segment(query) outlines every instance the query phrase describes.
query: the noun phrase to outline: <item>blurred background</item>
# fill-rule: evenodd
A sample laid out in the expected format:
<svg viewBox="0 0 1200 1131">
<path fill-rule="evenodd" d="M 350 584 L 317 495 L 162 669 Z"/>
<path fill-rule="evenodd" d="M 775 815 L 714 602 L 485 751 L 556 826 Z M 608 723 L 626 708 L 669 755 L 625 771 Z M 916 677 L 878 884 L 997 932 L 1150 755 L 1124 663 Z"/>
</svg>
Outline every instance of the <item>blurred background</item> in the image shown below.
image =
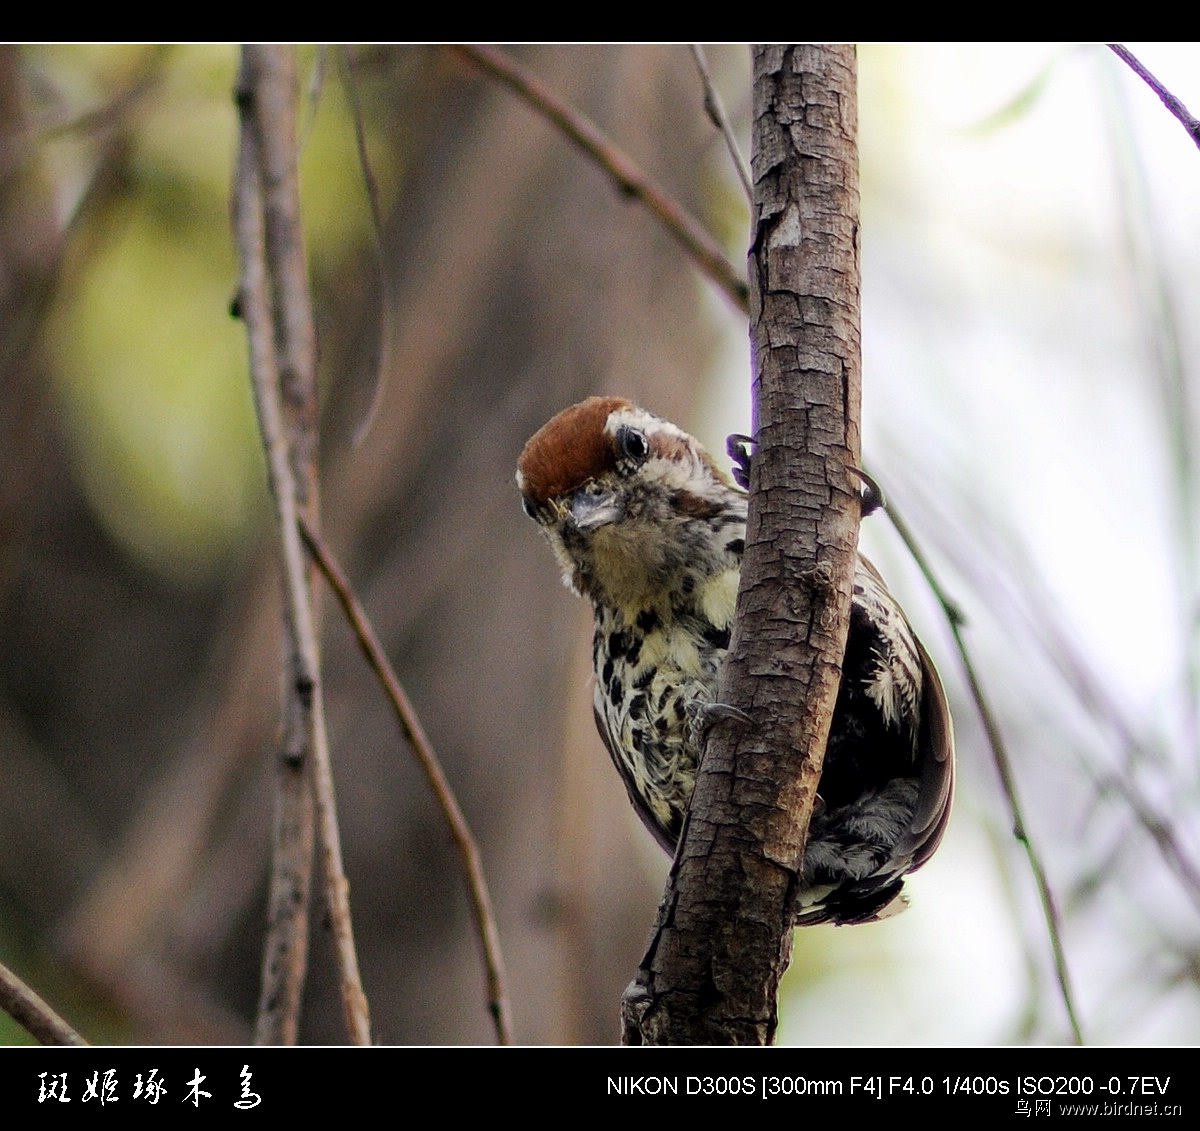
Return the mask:
<svg viewBox="0 0 1200 1131">
<path fill-rule="evenodd" d="M 237 280 L 228 204 L 236 137 L 234 46 L 0 47 L 0 957 L 97 1043 L 245 1043 L 259 985 L 280 687 L 280 590 L 242 326 L 228 315 Z M 863 46 L 860 50 L 865 457 L 966 615 L 965 636 L 1010 750 L 1030 833 L 1054 888 L 1084 1034 L 1094 1044 L 1194 1043 L 1200 1039 L 1200 537 L 1196 507 L 1200 331 L 1200 151 L 1149 90 L 1102 45 Z M 747 326 L 653 221 L 544 121 L 457 56 L 428 45 L 301 51 L 302 193 L 321 356 L 323 526 L 383 639 L 480 840 L 505 950 L 519 1042 L 615 1043 L 620 999 L 648 937 L 668 863 L 633 816 L 590 721 L 589 609 L 568 594 L 511 481 L 520 446 L 552 413 L 592 392 L 621 392 L 695 432 L 714 449 L 750 425 Z M 800 931 L 781 1003 L 781 1042 L 827 1044 L 1050 1044 L 1070 1039 L 1037 894 L 942 615 L 884 515 L 868 521 L 862 538 L 940 664 L 958 725 L 960 793 L 941 853 L 909 883 L 912 908 L 882 925 Z M 325 681 L 339 810 L 364 985 L 380 1043 L 491 1043 L 478 950 L 447 829 L 346 626 L 332 606 L 325 613 Z M 743 261 L 749 214 L 685 46 L 548 46 L 510 50 L 600 127 Z M 340 1008 L 317 912 L 302 1039 L 341 1041 Z M 1200 111 L 1195 45 L 1129 45 L 1193 111 Z M 749 138 L 749 57 L 744 46 L 717 46 L 708 61 L 741 138 Z M 349 110 L 351 75 L 385 219 L 378 252 Z M 29 1039 L 0 1016 L 0 1043 Z"/>
</svg>

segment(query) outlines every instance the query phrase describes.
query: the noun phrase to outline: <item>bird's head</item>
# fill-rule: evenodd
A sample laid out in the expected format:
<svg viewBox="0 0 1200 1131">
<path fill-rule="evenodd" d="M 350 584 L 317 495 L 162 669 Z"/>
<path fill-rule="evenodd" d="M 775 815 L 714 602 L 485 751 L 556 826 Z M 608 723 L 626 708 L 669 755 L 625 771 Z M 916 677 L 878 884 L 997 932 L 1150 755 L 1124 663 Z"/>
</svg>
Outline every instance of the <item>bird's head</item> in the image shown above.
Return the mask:
<svg viewBox="0 0 1200 1131">
<path fill-rule="evenodd" d="M 540 525 L 555 551 L 569 588 L 595 601 L 622 605 L 643 603 L 656 592 L 670 588 L 678 570 L 698 563 L 714 517 L 740 505 L 744 517 L 743 497 L 693 436 L 619 397 L 592 397 L 559 413 L 530 438 L 518 460 L 517 480 L 526 513 Z"/>
</svg>

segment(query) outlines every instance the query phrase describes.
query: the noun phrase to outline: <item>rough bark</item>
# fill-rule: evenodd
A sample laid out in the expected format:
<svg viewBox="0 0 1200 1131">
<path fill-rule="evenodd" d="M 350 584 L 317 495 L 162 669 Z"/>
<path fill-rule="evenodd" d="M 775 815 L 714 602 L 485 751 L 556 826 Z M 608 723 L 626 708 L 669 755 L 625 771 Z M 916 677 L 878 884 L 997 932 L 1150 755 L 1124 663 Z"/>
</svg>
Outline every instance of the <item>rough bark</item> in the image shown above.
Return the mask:
<svg viewBox="0 0 1200 1131">
<path fill-rule="evenodd" d="M 754 49 L 753 203 L 750 263 L 755 409 L 755 448 L 745 554 L 730 654 L 721 677 L 720 698 L 751 721 L 724 720 L 710 731 L 692 804 L 651 943 L 622 1011 L 625 1043 L 771 1043 L 777 1026 L 776 990 L 789 958 L 794 897 L 844 654 L 860 505 L 851 467 L 859 464 L 860 351 L 855 59 L 853 47 L 773 46 Z"/>
</svg>

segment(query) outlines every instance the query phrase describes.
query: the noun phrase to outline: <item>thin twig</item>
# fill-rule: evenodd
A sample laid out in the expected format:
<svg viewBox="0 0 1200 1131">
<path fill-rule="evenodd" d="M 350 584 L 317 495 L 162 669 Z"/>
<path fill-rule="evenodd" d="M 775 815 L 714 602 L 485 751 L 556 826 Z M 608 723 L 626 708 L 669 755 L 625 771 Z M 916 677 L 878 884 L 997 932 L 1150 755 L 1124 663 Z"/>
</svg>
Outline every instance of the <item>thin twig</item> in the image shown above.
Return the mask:
<svg viewBox="0 0 1200 1131">
<path fill-rule="evenodd" d="M 458 45 L 450 48 L 507 85 L 550 121 L 613 178 L 621 192 L 642 202 L 676 238 L 701 269 L 727 296 L 736 307 L 745 313 L 749 311 L 748 287 L 743 273 L 735 268 L 721 248 L 695 219 L 654 184 L 628 156 L 612 143 L 594 123 L 555 95 L 527 70 L 501 51 L 486 47 Z"/>
<path fill-rule="evenodd" d="M 1108 726 L 1123 749 L 1127 766 L 1149 754 L 1146 744 L 1137 737 L 1133 726 L 1120 710 L 1112 695 L 1106 693 L 1100 681 L 1061 624 L 1053 603 L 1041 585 L 1030 582 L 1023 587 L 1024 615 L 1028 623 L 1036 628 L 1046 653 L 1089 717 Z M 1157 805 L 1145 796 L 1132 776 L 1114 771 L 1098 772 L 1081 759 L 1083 771 L 1093 780 L 1099 790 L 1119 795 L 1158 850 L 1164 862 L 1182 886 L 1195 907 L 1200 911 L 1200 868 Z M 1035 576 L 1026 561 L 1024 570 L 1031 578 Z"/>
<path fill-rule="evenodd" d="M 281 540 L 290 660 L 289 699 L 304 716 L 307 751 L 286 749 L 283 756 L 311 757 L 320 847 L 329 918 L 339 968 L 344 1017 L 352 1042 L 362 1045 L 370 1043 L 369 1014 L 357 963 L 339 835 L 322 694 L 318 637 L 307 563 L 297 528 L 302 503 L 315 505 L 315 478 L 308 477 L 316 449 L 312 430 L 292 429 L 292 435 L 304 438 L 289 444 L 284 404 L 302 421 L 316 410 L 307 395 L 312 385 L 311 356 L 306 353 L 311 327 L 295 171 L 295 79 L 293 54 L 285 47 L 246 47 L 243 56 L 243 74 L 239 79 L 239 104 L 242 109 L 244 160 L 235 197 L 235 220 L 241 259 L 239 306 L 248 328 L 251 344 L 251 376 Z M 274 341 L 281 341 L 280 358 L 275 356 Z"/>
<path fill-rule="evenodd" d="M 1084 1042 L 1073 994 L 1062 936 L 1060 915 L 1041 858 L 1030 837 L 1018 796 L 1014 773 L 1001 731 L 984 692 L 962 632 L 965 621 L 961 608 L 947 594 L 909 527 L 890 501 L 884 505 L 884 509 L 925 579 L 941 608 L 952 633 L 972 698 L 984 728 L 1001 784 L 1010 808 L 1013 836 L 1023 847 L 1037 887 L 1049 938 L 1057 982 L 1075 1043 L 1081 1046 Z"/>
<path fill-rule="evenodd" d="M 22 1026 L 43 1045 L 70 1046 L 84 1046 L 89 1043 L 62 1018 L 35 992 L 4 964 L 0 962 L 0 1007 Z"/>
<path fill-rule="evenodd" d="M 1164 249 L 1159 215 L 1151 202 L 1145 169 L 1131 135 L 1125 101 L 1120 102 L 1110 119 L 1127 157 L 1118 164 L 1120 212 L 1133 285 L 1149 342 L 1153 342 L 1152 360 L 1160 398 L 1167 459 L 1173 490 L 1170 495 L 1177 531 L 1173 546 L 1177 593 L 1181 617 L 1195 626 L 1197 590 L 1200 586 L 1200 542 L 1197 515 L 1198 468 L 1200 461 L 1194 427 L 1194 395 L 1186 358 L 1184 321 Z M 1186 630 L 1183 635 L 1180 707 L 1183 749 L 1196 749 L 1200 742 L 1200 634 Z M 1114 51 L 1136 69 L 1140 64 L 1122 45 L 1114 45 Z M 1174 100 L 1184 115 L 1188 111 Z"/>
<path fill-rule="evenodd" d="M 361 648 L 380 681 L 444 814 L 461 859 L 484 956 L 490 1010 L 500 1045 L 512 1044 L 511 1018 L 500 941 L 479 851 L 470 828 L 411 703 L 390 664 L 361 604 L 355 596 L 345 575 L 320 537 L 300 519 L 300 532 L 311 554 L 336 595 L 355 632 Z"/>
<path fill-rule="evenodd" d="M 1098 785 L 1102 788 L 1109 788 L 1118 794 L 1131 809 L 1139 823 L 1151 838 L 1167 865 L 1184 888 L 1195 907 L 1200 911 L 1200 871 L 1180 842 L 1170 825 L 1137 790 L 1134 784 L 1114 774 L 1098 779 Z"/>
<path fill-rule="evenodd" d="M 1200 120 L 1193 116 L 1179 98 L 1172 94 L 1123 44 L 1111 43 L 1107 47 L 1120 58 L 1151 88 L 1170 112 L 1180 121 L 1196 145 L 1200 148 Z"/>
<path fill-rule="evenodd" d="M 700 75 L 704 91 L 704 105 L 709 118 L 721 133 L 748 200 L 752 200 L 752 190 L 749 171 L 736 139 L 719 95 L 712 80 L 703 48 L 698 44 L 691 44 L 690 49 Z"/>
<path fill-rule="evenodd" d="M 339 48 L 339 57 L 343 64 L 341 72 L 351 114 L 359 163 L 370 212 L 379 298 L 379 333 L 371 376 L 373 384 L 369 406 L 354 430 L 352 446 L 359 446 L 374 422 L 386 392 L 386 377 L 389 367 L 389 340 L 390 324 L 389 313 L 394 306 L 390 292 L 388 274 L 384 267 L 383 222 L 378 185 L 368 150 L 354 55 L 350 46 Z"/>
</svg>

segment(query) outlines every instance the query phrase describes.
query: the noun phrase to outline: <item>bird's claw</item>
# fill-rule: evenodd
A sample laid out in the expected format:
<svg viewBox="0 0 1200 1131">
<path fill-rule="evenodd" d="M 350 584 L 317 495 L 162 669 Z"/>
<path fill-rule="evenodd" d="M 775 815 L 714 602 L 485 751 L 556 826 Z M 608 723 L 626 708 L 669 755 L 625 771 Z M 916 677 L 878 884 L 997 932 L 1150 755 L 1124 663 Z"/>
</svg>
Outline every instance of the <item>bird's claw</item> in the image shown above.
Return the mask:
<svg viewBox="0 0 1200 1131">
<path fill-rule="evenodd" d="M 745 490 L 749 490 L 750 467 L 752 460 L 751 448 L 755 442 L 752 437 L 744 434 L 732 434 L 727 437 L 726 448 L 728 454 L 734 464 L 733 477 L 736 483 Z"/>
<path fill-rule="evenodd" d="M 722 721 L 730 720 L 739 722 L 747 726 L 754 726 L 754 721 L 750 715 L 740 709 L 725 703 L 694 700 L 686 708 L 689 725 L 693 737 L 698 744 L 703 742 L 711 728 Z"/>
<path fill-rule="evenodd" d="M 726 446 L 727 452 L 734 465 L 732 472 L 735 482 L 745 490 L 749 490 L 750 470 L 753 457 L 751 450 L 755 442 L 752 436 L 734 433 L 727 437 Z M 874 478 L 862 469 L 852 465 L 847 465 L 847 469 L 862 481 L 862 489 L 859 493 L 864 518 L 879 509 L 886 509 L 886 498 L 881 488 Z"/>
<path fill-rule="evenodd" d="M 874 479 L 862 469 L 852 465 L 847 465 L 847 470 L 858 477 L 862 482 L 862 489 L 859 494 L 862 509 L 861 513 L 864 518 L 879 509 L 886 509 L 887 503 L 882 489 Z"/>
</svg>

